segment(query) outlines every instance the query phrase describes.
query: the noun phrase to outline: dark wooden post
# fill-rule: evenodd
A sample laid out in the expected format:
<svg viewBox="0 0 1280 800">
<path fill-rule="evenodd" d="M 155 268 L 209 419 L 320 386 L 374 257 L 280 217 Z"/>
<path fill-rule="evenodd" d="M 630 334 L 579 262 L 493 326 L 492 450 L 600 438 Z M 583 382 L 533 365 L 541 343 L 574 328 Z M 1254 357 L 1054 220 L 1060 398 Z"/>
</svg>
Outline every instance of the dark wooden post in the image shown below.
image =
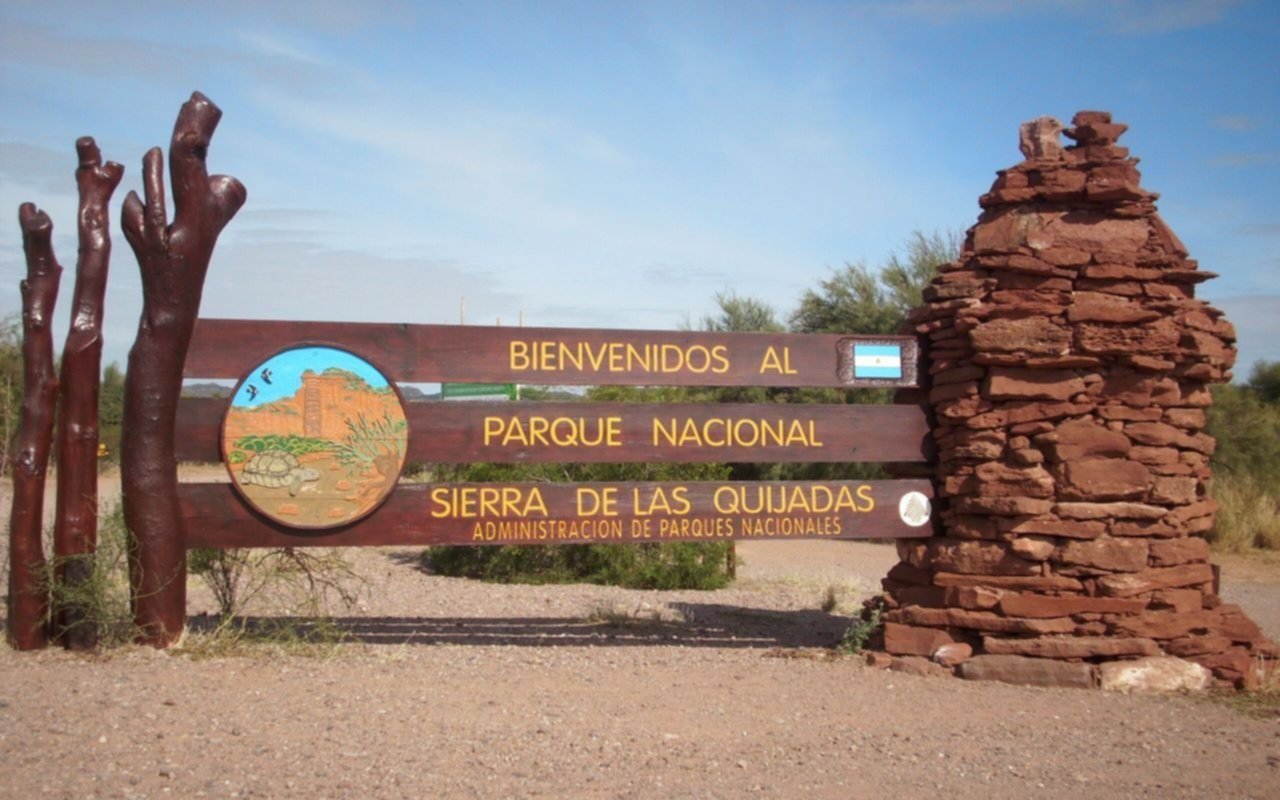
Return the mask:
<svg viewBox="0 0 1280 800">
<path fill-rule="evenodd" d="M 173 225 L 168 224 L 160 148 L 153 148 L 143 157 L 144 202 L 132 191 L 123 204 L 122 227 L 141 267 L 144 301 L 137 337 L 129 355 L 125 389 L 122 471 L 125 519 L 132 535 L 131 572 L 135 621 L 141 630 L 140 641 L 165 648 L 181 634 L 185 615 L 185 534 L 178 501 L 174 431 L 183 367 L 199 306 L 207 268 L 219 233 L 247 199 L 242 183 L 228 176 L 208 176 L 205 161 L 209 144 L 222 113 L 209 99 L 196 91 L 179 112 L 170 142 L 169 163 L 175 206 Z"/>
<path fill-rule="evenodd" d="M 103 163 L 99 149 L 91 137 L 83 137 L 76 142 L 79 164 L 76 174 L 79 193 L 78 229 L 79 251 L 70 327 L 62 357 L 57 445 L 58 458 L 57 505 L 54 533 L 55 576 L 68 587 L 85 583 L 92 570 L 90 558 L 96 547 L 97 521 L 97 468 L 99 371 L 101 362 L 103 306 L 111 247 L 107 205 L 125 170 L 116 162 Z M 69 649 L 92 649 L 96 644 L 98 632 L 95 625 L 86 623 L 84 609 L 70 606 L 54 610 L 54 632 Z"/>
<path fill-rule="evenodd" d="M 41 648 L 48 642 L 45 621 L 48 604 L 48 579 L 42 541 L 42 523 L 46 470 L 52 441 L 57 380 L 54 365 L 50 320 L 56 301 L 61 272 L 51 245 L 52 221 L 31 203 L 24 203 L 19 212 L 28 272 L 21 286 L 23 306 L 24 393 L 14 459 L 13 492 L 10 525 L 10 563 L 8 639 L 20 651 Z"/>
</svg>

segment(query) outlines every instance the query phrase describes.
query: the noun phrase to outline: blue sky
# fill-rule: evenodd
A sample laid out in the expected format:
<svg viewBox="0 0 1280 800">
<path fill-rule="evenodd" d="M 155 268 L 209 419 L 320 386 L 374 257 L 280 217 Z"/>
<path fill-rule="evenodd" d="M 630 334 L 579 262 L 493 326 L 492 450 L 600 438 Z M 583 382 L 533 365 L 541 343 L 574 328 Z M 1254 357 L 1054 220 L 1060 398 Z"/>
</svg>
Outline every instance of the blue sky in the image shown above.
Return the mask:
<svg viewBox="0 0 1280 800">
<path fill-rule="evenodd" d="M 196 88 L 225 110 L 210 153 L 210 170 L 235 175 L 248 187 L 249 202 L 224 233 L 210 269 L 201 312 L 206 316 L 453 323 L 465 296 L 468 322 L 548 326 L 670 329 L 714 311 L 714 294 L 727 289 L 770 302 L 785 318 L 801 295 L 846 262 L 881 263 L 915 231 L 965 230 L 996 170 L 1018 162 L 1018 123 L 1046 114 L 1068 121 L 1078 109 L 1107 109 L 1132 128 L 1122 141 L 1140 158 L 1145 187 L 1161 193 L 1160 211 L 1204 268 L 1223 275 L 1198 290 L 1238 325 L 1243 367 L 1259 358 L 1280 359 L 1280 33 L 1280 2 L 1044 0 L 907 0 L 903 2 L 361 3 L 336 2 L 78 3 L 0 1 L 0 204 L 11 220 L 0 225 L 0 316 L 20 310 L 18 283 L 25 271 L 16 216 L 18 203 L 32 200 L 51 213 L 65 277 L 61 306 L 64 321 L 75 259 L 74 138 L 89 133 L 127 173 L 111 207 L 114 247 L 104 358 L 123 362 L 136 327 L 141 298 L 136 263 L 118 227 L 120 200 L 140 186 L 140 157 L 150 145 L 166 146 L 177 108 Z"/>
</svg>

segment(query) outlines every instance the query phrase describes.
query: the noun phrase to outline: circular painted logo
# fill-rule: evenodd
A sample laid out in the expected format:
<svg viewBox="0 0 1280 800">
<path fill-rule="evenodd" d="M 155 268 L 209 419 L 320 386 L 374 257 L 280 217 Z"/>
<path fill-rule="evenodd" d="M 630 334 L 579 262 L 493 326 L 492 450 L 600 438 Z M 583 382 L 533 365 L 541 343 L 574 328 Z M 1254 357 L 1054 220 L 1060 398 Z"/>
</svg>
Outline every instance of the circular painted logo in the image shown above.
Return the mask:
<svg viewBox="0 0 1280 800">
<path fill-rule="evenodd" d="M 901 520 L 910 527 L 920 527 L 929 522 L 931 515 L 931 504 L 929 498 L 922 493 L 913 491 L 905 494 L 900 498 L 898 509 Z"/>
<path fill-rule="evenodd" d="M 347 351 L 327 346 L 299 346 L 282 351 L 254 368 L 237 386 L 222 425 L 222 454 L 236 489 L 255 509 L 275 521 L 294 528 L 321 529 L 347 525 L 373 512 L 395 487 L 407 454 L 408 424 L 402 400 L 385 376 L 367 361 Z"/>
</svg>

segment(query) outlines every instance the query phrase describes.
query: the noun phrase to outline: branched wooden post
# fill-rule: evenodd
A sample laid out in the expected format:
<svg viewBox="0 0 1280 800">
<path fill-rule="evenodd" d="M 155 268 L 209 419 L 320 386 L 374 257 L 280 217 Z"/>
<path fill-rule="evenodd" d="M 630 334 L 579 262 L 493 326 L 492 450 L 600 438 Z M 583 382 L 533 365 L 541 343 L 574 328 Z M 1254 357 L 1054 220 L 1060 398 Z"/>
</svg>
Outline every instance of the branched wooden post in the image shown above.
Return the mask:
<svg viewBox="0 0 1280 800">
<path fill-rule="evenodd" d="M 208 176 L 205 160 L 210 141 L 222 112 L 207 98 L 196 91 L 179 112 L 170 142 L 169 163 L 175 208 L 173 225 L 168 225 L 160 148 L 152 148 L 143 159 L 144 202 L 132 191 L 124 202 L 121 225 L 138 261 L 142 278 L 144 301 L 137 337 L 129 355 L 125 391 L 122 473 L 125 518 L 132 535 L 131 574 L 135 622 L 141 630 L 141 642 L 165 648 L 181 634 L 185 618 L 185 535 L 178 501 L 174 430 L 184 363 L 198 312 L 206 272 L 219 233 L 245 202 L 246 192 L 239 180 L 226 176 Z"/>
<path fill-rule="evenodd" d="M 53 432 L 57 386 L 50 326 L 62 269 L 55 258 L 51 242 L 53 224 L 48 216 L 28 202 L 18 209 L 27 264 L 27 278 L 22 282 L 23 320 L 24 393 L 14 459 L 12 503 L 10 525 L 10 562 L 8 639 L 19 650 L 37 649 L 48 643 L 45 622 L 48 606 L 48 579 L 42 541 L 43 505 L 46 473 Z"/>
<path fill-rule="evenodd" d="M 82 137 L 76 144 L 79 160 L 76 176 L 79 193 L 78 229 L 79 250 L 70 327 L 62 357 L 57 445 L 58 459 L 57 504 L 54 533 L 55 576 L 68 587 L 80 586 L 90 577 L 97 532 L 97 468 L 99 372 L 101 363 L 103 307 L 111 248 L 107 205 L 124 172 L 122 165 L 111 161 L 103 165 L 99 149 L 91 137 Z M 97 644 L 97 627 L 87 623 L 84 608 L 69 606 L 54 609 L 54 632 L 69 649 L 91 649 Z"/>
</svg>

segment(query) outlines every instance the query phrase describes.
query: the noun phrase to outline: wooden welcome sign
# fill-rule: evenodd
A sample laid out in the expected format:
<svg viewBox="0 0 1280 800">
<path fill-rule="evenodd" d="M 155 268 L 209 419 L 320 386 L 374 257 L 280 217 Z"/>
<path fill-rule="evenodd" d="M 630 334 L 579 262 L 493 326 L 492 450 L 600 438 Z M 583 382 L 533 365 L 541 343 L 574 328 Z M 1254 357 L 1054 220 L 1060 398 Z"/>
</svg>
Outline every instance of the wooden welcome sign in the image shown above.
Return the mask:
<svg viewBox="0 0 1280 800">
<path fill-rule="evenodd" d="M 185 398 L 180 404 L 176 439 L 178 460 L 223 461 L 232 481 L 180 486 L 188 547 L 482 544 L 707 541 L 747 538 L 888 538 L 932 535 L 929 481 L 891 481 L 405 484 L 399 478 L 408 463 L 863 462 L 926 461 L 930 429 L 917 406 L 462 401 L 405 403 L 396 384 L 416 382 L 569 385 L 908 387 L 917 385 L 917 343 L 910 337 L 630 331 L 222 320 L 198 320 L 185 367 L 186 379 L 238 379 L 231 399 Z"/>
<path fill-rule="evenodd" d="M 144 305 L 126 372 L 121 464 L 124 517 L 134 540 L 129 573 L 139 639 L 163 648 L 177 639 L 185 625 L 186 549 L 200 547 L 699 541 L 744 538 L 931 536 L 930 483 L 922 480 L 770 483 L 408 484 L 401 481 L 406 464 L 440 462 L 925 462 L 931 437 L 922 408 L 911 406 L 439 402 L 405 403 L 398 384 L 441 381 L 470 396 L 517 384 L 796 387 L 916 387 L 917 340 L 905 337 L 614 331 L 197 319 L 205 277 L 219 235 L 247 199 L 246 187 L 233 177 L 209 173 L 206 160 L 222 111 L 198 91 L 179 110 L 168 148 L 173 217 L 166 202 L 163 151 L 154 147 L 142 158 L 142 197 L 130 191 L 121 209 L 121 225 L 140 269 Z M 77 142 L 80 240 L 74 319 L 63 364 L 55 553 L 69 586 L 85 582 L 96 539 L 96 417 L 103 295 L 110 244 L 106 205 L 123 172 L 86 137 Z M 51 219 L 30 203 L 19 209 L 29 277 L 24 283 L 24 392 L 10 529 L 10 640 L 24 650 L 45 645 L 49 599 L 41 537 L 44 489 L 58 387 L 48 326 L 61 271 L 53 255 Z M 54 611 L 55 631 L 72 647 L 91 647 L 96 631 L 70 603 Z M 221 461 L 228 469 L 228 483 L 178 484 L 177 460 Z M 182 378 L 239 381 L 229 401 L 180 398 Z"/>
</svg>

